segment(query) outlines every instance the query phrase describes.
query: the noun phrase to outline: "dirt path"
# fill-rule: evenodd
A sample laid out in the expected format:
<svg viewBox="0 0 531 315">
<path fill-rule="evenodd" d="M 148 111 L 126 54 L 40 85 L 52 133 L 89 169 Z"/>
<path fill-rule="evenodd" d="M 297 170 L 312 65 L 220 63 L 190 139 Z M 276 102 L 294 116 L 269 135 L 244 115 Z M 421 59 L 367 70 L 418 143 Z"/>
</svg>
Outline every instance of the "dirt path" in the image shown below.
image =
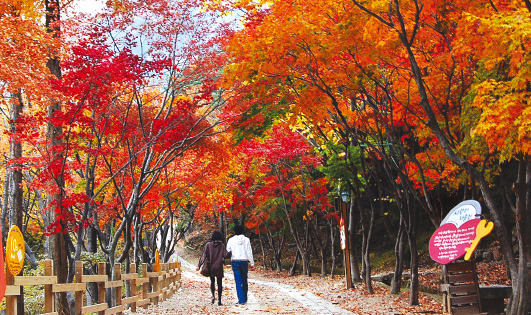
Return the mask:
<svg viewBox="0 0 531 315">
<path fill-rule="evenodd" d="M 151 306 L 147 309 L 141 309 L 136 314 L 278 314 L 395 314 L 442 313 L 441 302 L 429 296 L 420 295 L 420 305 L 412 307 L 408 305 L 409 295 L 408 290 L 398 295 L 389 295 L 389 288 L 373 283 L 375 294 L 368 294 L 363 286 L 357 285 L 355 289 L 346 289 L 343 277 L 315 277 L 299 276 L 287 277 L 268 270 L 250 271 L 249 278 L 249 300 L 245 306 L 236 306 L 237 300 L 232 270 L 228 264 L 225 268 L 225 277 L 223 281 L 223 305 L 211 304 L 210 280 L 200 275 L 195 269 L 198 259 L 193 251 L 179 248 L 179 257 L 182 267 L 182 286 L 172 297 L 156 306 Z M 134 314 L 128 311 L 124 314 Z"/>
<path fill-rule="evenodd" d="M 126 314 L 260 314 L 264 313 L 279 314 L 354 314 L 306 290 L 294 288 L 290 285 L 277 282 L 261 277 L 257 272 L 249 271 L 249 300 L 244 306 L 236 305 L 237 300 L 233 274 L 229 266 L 225 266 L 225 277 L 223 281 L 223 294 L 222 301 L 223 305 L 211 304 L 210 279 L 203 277 L 195 270 L 197 259 L 181 249 L 179 258 L 182 268 L 182 286 L 172 297 L 156 306 L 151 306 L 147 309 L 141 309 L 136 313 L 127 312 Z"/>
<path fill-rule="evenodd" d="M 182 288 L 169 299 L 156 306 L 152 306 L 145 310 L 139 310 L 136 314 L 260 314 L 264 313 L 281 314 L 354 314 L 336 306 L 330 302 L 311 293 L 288 285 L 263 279 L 255 273 L 250 272 L 249 287 L 249 301 L 243 306 L 236 305 L 237 300 L 232 272 L 228 266 L 225 270 L 225 276 L 223 286 L 222 306 L 211 304 L 209 288 L 210 280 L 198 274 L 195 270 L 195 265 L 180 257 L 182 268 Z"/>
</svg>

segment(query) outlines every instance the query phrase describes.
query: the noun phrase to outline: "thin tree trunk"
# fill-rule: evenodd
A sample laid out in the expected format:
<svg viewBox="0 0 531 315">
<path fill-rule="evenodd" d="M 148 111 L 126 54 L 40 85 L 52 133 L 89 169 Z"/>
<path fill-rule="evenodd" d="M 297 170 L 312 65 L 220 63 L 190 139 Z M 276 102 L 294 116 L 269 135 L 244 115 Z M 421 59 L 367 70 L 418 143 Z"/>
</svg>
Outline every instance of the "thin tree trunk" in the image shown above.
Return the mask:
<svg viewBox="0 0 531 315">
<path fill-rule="evenodd" d="M 17 162 L 12 162 L 7 170 L 10 174 L 10 176 L 6 177 L 10 179 L 8 195 L 9 200 L 7 209 L 9 225 L 10 227 L 16 225 L 23 233 L 23 201 L 22 178 L 22 166 Z M 14 134 L 18 131 L 17 125 L 17 121 L 23 110 L 23 104 L 21 90 L 11 94 L 12 98 L 10 112 L 11 116 L 10 127 L 10 132 Z M 14 140 L 10 140 L 10 160 L 15 161 L 22 157 L 22 145 L 20 141 Z M 24 314 L 24 299 L 20 297 L 17 301 L 17 314 L 22 315 Z M 23 276 L 23 269 L 19 275 Z M 24 296 L 23 291 L 20 296 Z"/>
<path fill-rule="evenodd" d="M 262 233 L 259 233 L 259 239 L 260 243 L 261 251 L 263 262 L 264 267 L 268 268 L 267 267 L 266 260 L 265 249 L 264 249 Z"/>
<path fill-rule="evenodd" d="M 327 269 L 328 265 L 328 261 L 327 257 L 328 257 L 327 253 L 327 249 L 330 244 L 329 240 L 329 236 L 325 228 L 325 233 L 323 233 L 324 240 L 324 244 L 319 244 L 321 259 L 321 277 L 326 277 L 328 273 Z"/>
<path fill-rule="evenodd" d="M 310 277 L 312 276 L 311 272 L 310 259 L 311 252 L 310 239 L 309 222 L 307 221 L 306 220 L 305 229 L 305 251 L 304 255 L 300 256 L 304 259 L 302 259 L 303 265 L 303 274 L 308 276 Z"/>
<path fill-rule="evenodd" d="M 528 228 L 531 224 L 531 213 L 530 209 L 531 199 L 531 189 L 528 184 L 531 180 L 531 161 L 527 155 L 520 157 L 518 172 L 518 177 L 517 182 L 513 185 L 513 190 L 517 197 L 515 208 L 515 214 L 518 219 L 516 222 L 516 228 L 518 239 L 519 262 L 518 269 L 518 273 L 520 276 L 516 279 L 513 278 L 513 295 L 511 300 L 509 309 L 511 314 L 526 314 L 530 308 L 531 298 L 531 235 Z"/>
<path fill-rule="evenodd" d="M 334 219 L 329 219 L 330 236 L 331 242 L 330 250 L 331 258 L 331 278 L 334 278 L 335 274 L 336 262 L 336 255 L 335 251 L 336 247 L 335 245 L 336 236 L 334 224 Z"/>
<path fill-rule="evenodd" d="M 350 250 L 351 260 L 350 258 L 351 266 L 351 271 L 352 281 L 358 283 L 356 282 L 361 282 L 361 277 L 358 260 L 359 261 L 358 253 L 356 249 L 355 224 L 354 226 L 355 219 L 354 203 L 350 202 L 349 212 L 348 217 L 349 215 L 349 222 L 348 227 Z"/>
<path fill-rule="evenodd" d="M 372 294 L 373 292 L 372 281 L 371 276 L 370 253 L 370 244 L 374 223 L 375 210 L 374 209 L 374 205 L 371 201 L 370 206 L 370 218 L 368 224 L 367 230 L 364 237 L 363 257 L 364 265 L 364 278 L 366 286 L 368 293 Z"/>
<path fill-rule="evenodd" d="M 278 243 L 275 242 L 274 237 L 271 232 L 272 231 L 268 230 L 267 238 L 270 245 L 273 251 L 274 260 L 277 272 L 280 273 L 282 269 L 281 261 L 282 255 L 282 251 L 284 244 L 285 240 L 285 236 L 283 234 L 279 239 Z"/>
<path fill-rule="evenodd" d="M 400 216 L 400 220 L 395 247 L 395 265 L 394 272 L 391 284 L 391 294 L 399 294 L 401 289 L 403 268 L 404 268 L 405 245 L 406 239 L 405 227 L 401 214 Z"/>
<path fill-rule="evenodd" d="M 296 256 L 294 260 L 293 264 L 290 270 L 290 276 L 294 276 L 296 272 L 297 264 L 298 260 L 300 256 L 299 250 L 298 252 L 297 250 Z"/>
<path fill-rule="evenodd" d="M 416 209 L 410 205 L 408 200 L 409 226 L 408 233 L 408 237 L 410 252 L 410 278 L 411 284 L 410 305 L 419 305 L 419 300 L 418 298 L 419 294 L 418 262 L 417 237 L 417 228 L 418 230 L 417 217 L 418 213 Z"/>
</svg>

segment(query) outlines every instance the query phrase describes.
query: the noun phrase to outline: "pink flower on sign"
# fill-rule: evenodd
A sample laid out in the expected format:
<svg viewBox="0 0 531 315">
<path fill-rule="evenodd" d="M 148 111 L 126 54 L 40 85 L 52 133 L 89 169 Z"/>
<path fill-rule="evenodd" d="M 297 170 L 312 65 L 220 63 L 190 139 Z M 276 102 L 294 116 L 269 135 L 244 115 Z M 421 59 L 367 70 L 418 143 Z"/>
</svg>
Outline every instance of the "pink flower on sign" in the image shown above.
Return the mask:
<svg viewBox="0 0 531 315">
<path fill-rule="evenodd" d="M 440 226 L 435 232 L 430 239 L 429 248 L 430 255 L 433 260 L 442 264 L 446 264 L 455 260 L 465 255 L 467 249 L 475 238 L 476 236 L 476 229 L 481 219 L 473 219 L 465 222 L 458 227 L 453 223 L 447 223 Z"/>
</svg>

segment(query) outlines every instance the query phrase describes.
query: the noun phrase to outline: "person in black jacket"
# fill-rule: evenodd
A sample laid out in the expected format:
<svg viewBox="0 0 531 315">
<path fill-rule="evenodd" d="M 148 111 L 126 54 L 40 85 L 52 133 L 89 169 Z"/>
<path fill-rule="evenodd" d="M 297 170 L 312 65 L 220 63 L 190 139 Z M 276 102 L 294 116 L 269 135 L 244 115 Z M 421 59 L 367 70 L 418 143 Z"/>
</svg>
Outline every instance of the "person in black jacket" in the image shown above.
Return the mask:
<svg viewBox="0 0 531 315">
<path fill-rule="evenodd" d="M 208 264 L 209 274 L 211 282 L 212 304 L 215 302 L 215 280 L 217 280 L 218 292 L 218 305 L 222 305 L 221 299 L 222 295 L 222 280 L 224 275 L 223 268 L 223 263 L 224 259 L 229 257 L 232 255 L 227 250 L 223 241 L 221 232 L 217 231 L 214 231 L 210 240 L 205 246 L 203 252 L 198 264 L 197 270 L 199 270 L 203 264 Z"/>
</svg>

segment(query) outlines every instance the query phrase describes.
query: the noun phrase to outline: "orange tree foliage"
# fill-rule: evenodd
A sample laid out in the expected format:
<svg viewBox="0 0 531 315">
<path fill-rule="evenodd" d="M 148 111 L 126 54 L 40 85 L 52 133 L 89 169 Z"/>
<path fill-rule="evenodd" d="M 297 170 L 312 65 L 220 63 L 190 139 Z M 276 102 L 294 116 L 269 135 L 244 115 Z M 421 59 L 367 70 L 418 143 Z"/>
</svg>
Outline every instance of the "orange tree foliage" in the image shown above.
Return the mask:
<svg viewBox="0 0 531 315">
<path fill-rule="evenodd" d="M 304 1 L 296 3 L 286 2 L 276 2 L 270 6 L 247 9 L 246 27 L 227 40 L 226 48 L 234 62 L 226 67 L 225 81 L 228 86 L 241 86 L 242 95 L 226 108 L 241 113 L 243 129 L 259 128 L 256 124 L 264 125 L 273 116 L 284 115 L 290 111 L 288 123 L 307 130 L 308 136 L 323 145 L 329 140 L 356 137 L 358 141 L 378 150 L 380 156 L 389 154 L 385 146 L 390 142 L 411 152 L 406 173 L 418 187 L 424 186 L 427 191 L 443 185 L 450 190 L 456 190 L 467 178 L 448 163 L 433 134 L 422 122 L 426 119 L 422 113 L 414 83 L 407 69 L 408 59 L 395 35 L 366 16 L 351 2 Z M 441 88 L 440 79 L 448 76 L 442 67 L 431 71 L 430 76 L 434 86 L 433 93 L 448 93 L 436 96 L 449 102 L 440 106 L 451 108 L 452 112 L 447 111 L 440 117 L 455 138 L 462 138 L 460 126 L 454 123 L 460 112 L 454 104 L 460 102 L 452 99 L 462 94 L 462 90 L 458 88 L 449 91 Z M 454 76 L 453 80 L 468 85 L 470 77 Z M 441 46 L 439 55 L 444 53 L 444 45 L 435 42 L 427 46 Z M 291 16 L 288 20 L 285 12 L 292 12 Z M 443 62 L 446 56 L 439 57 Z"/>
<path fill-rule="evenodd" d="M 241 86 L 243 93 L 229 106 L 231 110 L 241 113 L 242 128 L 251 130 L 267 124 L 271 116 L 284 115 L 289 110 L 292 114 L 289 123 L 297 126 L 301 117 L 315 138 L 323 131 L 349 129 L 364 132 L 370 137 L 361 140 L 374 143 L 378 137 L 385 142 L 390 141 L 410 152 L 406 172 L 415 185 L 429 191 L 437 187 L 453 192 L 467 184 L 469 178 L 448 160 L 433 132 L 425 125 L 428 118 L 420 105 L 422 101 L 415 80 L 410 69 L 410 58 L 397 33 L 403 30 L 398 18 L 367 14 L 367 11 L 382 13 L 388 9 L 387 3 L 372 2 L 363 10 L 351 1 L 318 1 L 276 2 L 270 5 L 252 4 L 241 0 L 232 7 L 246 10 L 245 27 L 226 40 L 225 46 L 233 62 L 226 69 L 225 83 L 229 86 Z M 471 47 L 500 41 L 496 38 L 491 41 L 471 40 L 469 34 L 475 33 L 466 26 L 479 24 L 471 12 L 490 17 L 493 10 L 489 3 L 466 4 L 441 1 L 423 2 L 418 14 L 414 2 L 400 4 L 400 14 L 408 22 L 402 27 L 414 43 L 411 49 L 415 56 L 437 120 L 451 143 L 471 164 L 480 167 L 486 162 L 488 178 L 499 173 L 496 164 L 492 164 L 483 141 L 479 139 L 470 139 L 470 130 L 481 131 L 481 127 L 473 130 L 476 114 L 465 97 L 473 82 L 476 58 L 470 56 Z M 518 19 L 524 13 L 515 13 L 503 21 L 516 21 L 522 31 L 526 24 Z M 522 55 L 517 41 L 511 47 L 517 50 L 515 54 L 505 53 L 515 59 Z M 496 127 L 505 134 L 511 130 L 491 121 L 487 128 Z M 509 37 L 525 40 L 525 35 L 514 34 Z M 522 107 L 514 104 L 511 111 L 518 112 Z M 502 89 L 490 88 L 493 93 L 504 93 Z M 508 139 L 520 139 L 512 131 Z M 493 116 L 499 111 L 490 106 L 483 106 L 490 108 Z M 517 4 L 503 4 L 502 8 L 510 8 Z M 483 117 L 487 117 L 489 110 L 483 109 Z M 525 86 L 525 80 L 520 79 L 520 86 Z M 524 125 L 520 125 L 518 130 L 525 130 Z M 501 34 L 495 30 L 488 34 Z M 512 65 L 520 64 L 517 59 Z"/>
<path fill-rule="evenodd" d="M 226 84 L 245 87 L 249 101 L 243 97 L 233 108 L 243 113 L 253 113 L 251 105 L 263 103 L 291 111 L 291 124 L 302 117 L 306 126 L 326 135 L 328 129 L 340 134 L 346 130 L 347 136 L 362 134 L 369 137 L 361 140 L 369 146 L 371 137 L 392 137 L 394 146 L 410 149 L 403 171 L 426 192 L 443 182 L 447 191 L 463 188 L 466 194 L 476 188 L 469 186 L 468 176 L 479 183 L 494 218 L 501 229 L 505 227 L 501 213 L 490 197 L 488 183 L 492 183 L 501 170 L 499 163 L 529 152 L 527 102 L 529 90 L 529 12 L 531 5 L 529 1 L 482 1 L 478 2 L 432 1 L 414 1 L 333 1 L 261 2 L 235 1 L 230 7 L 245 10 L 244 27 L 227 40 L 225 46 L 234 62 L 226 68 Z M 257 122 L 265 110 L 253 116 Z M 511 269 L 516 272 L 511 258 Z"/>
</svg>

